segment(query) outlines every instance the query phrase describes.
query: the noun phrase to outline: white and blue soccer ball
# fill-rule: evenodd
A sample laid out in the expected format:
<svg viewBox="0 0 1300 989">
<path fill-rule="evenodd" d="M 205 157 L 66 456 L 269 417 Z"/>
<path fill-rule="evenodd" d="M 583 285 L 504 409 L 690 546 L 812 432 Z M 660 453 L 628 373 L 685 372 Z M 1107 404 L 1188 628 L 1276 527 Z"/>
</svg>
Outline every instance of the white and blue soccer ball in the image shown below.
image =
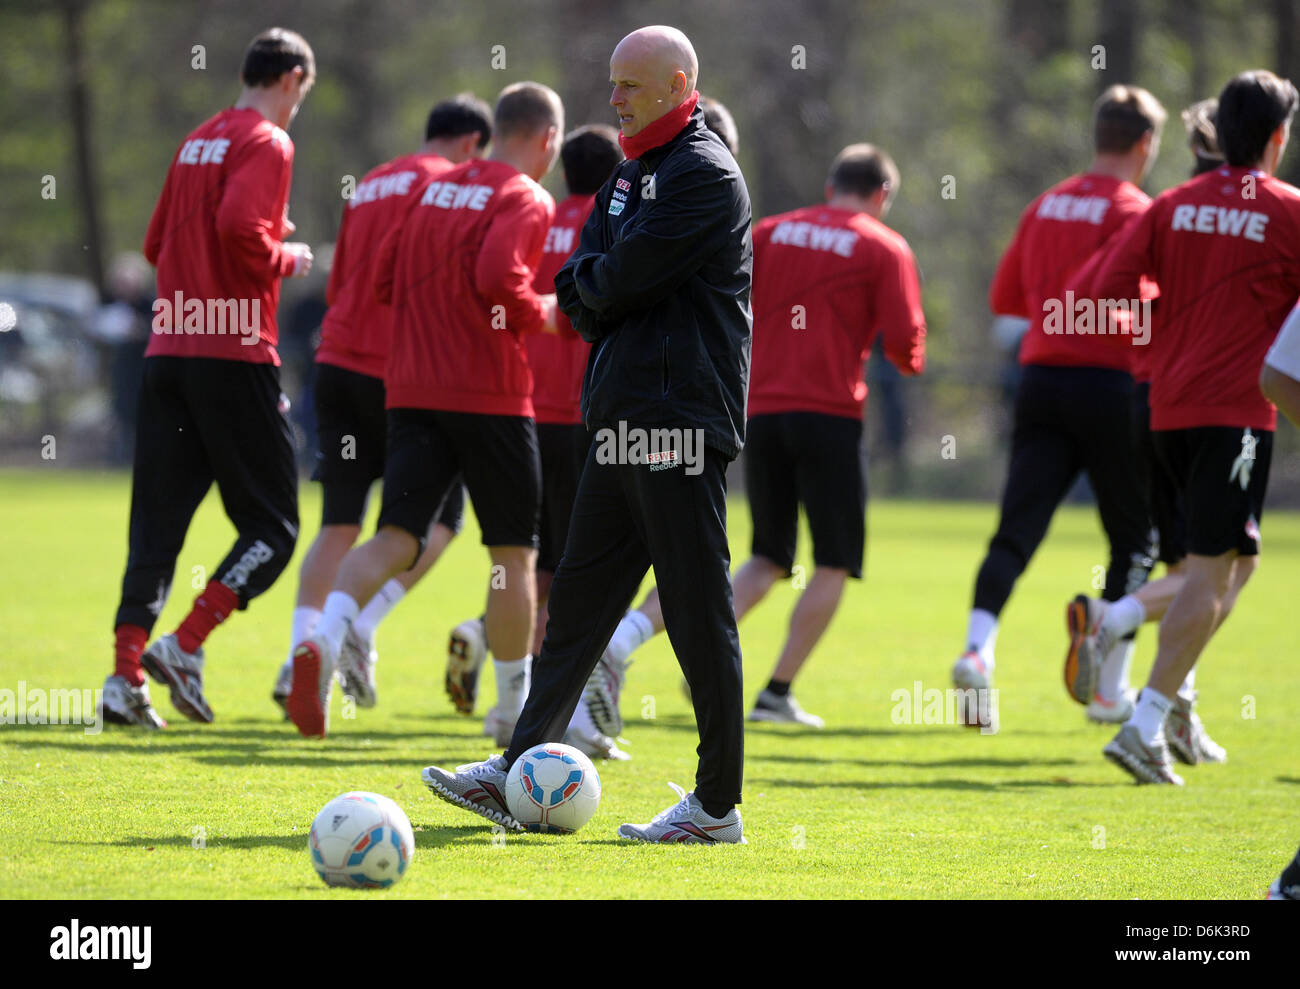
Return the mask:
<svg viewBox="0 0 1300 989">
<path fill-rule="evenodd" d="M 333 799 L 318 813 L 311 827 L 308 848 L 313 867 L 327 885 L 360 888 L 388 888 L 397 882 L 406 871 L 414 852 L 414 837 L 408 817 L 393 800 L 374 793 L 356 791 L 343 794 Z"/>
<path fill-rule="evenodd" d="M 601 784 L 597 771 L 589 758 L 575 747 L 558 743 L 543 743 L 530 749 L 518 758 L 509 771 L 505 785 L 506 801 L 511 814 L 527 831 L 571 834 L 585 824 L 595 813 L 601 797 Z"/>
</svg>

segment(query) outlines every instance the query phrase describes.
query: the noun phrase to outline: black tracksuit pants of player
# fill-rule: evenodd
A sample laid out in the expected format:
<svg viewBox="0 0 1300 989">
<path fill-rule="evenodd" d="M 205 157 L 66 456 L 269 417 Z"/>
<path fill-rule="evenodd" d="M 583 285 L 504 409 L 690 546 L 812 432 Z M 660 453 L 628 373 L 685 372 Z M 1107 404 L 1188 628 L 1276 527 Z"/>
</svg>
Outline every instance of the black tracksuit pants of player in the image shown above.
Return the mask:
<svg viewBox="0 0 1300 989">
<path fill-rule="evenodd" d="M 699 473 L 689 474 L 690 465 L 604 464 L 599 462 L 599 432 L 588 453 L 578 488 L 566 544 L 549 593 L 549 619 L 542 648 L 533 665 L 531 688 L 506 756 L 511 763 L 533 745 L 561 740 L 589 677 L 651 564 L 654 568 L 666 630 L 690 689 L 700 738 L 695 793 L 707 808 L 740 803 L 743 762 L 742 668 L 729 571 L 730 557 L 726 528 L 726 458 L 711 448 L 703 448 Z"/>
<path fill-rule="evenodd" d="M 132 624 L 151 631 L 169 593 L 178 556 L 193 516 L 215 480 L 226 512 L 238 533 L 235 545 L 211 576 L 237 592 L 241 607 L 270 587 L 292 558 L 298 530 L 297 477 L 290 427 L 275 365 L 228 360 L 182 357 L 150 357 L 146 361 L 138 408 L 129 533 L 129 553 L 115 625 Z"/>
<path fill-rule="evenodd" d="M 998 528 L 976 579 L 974 607 L 998 615 L 1047 531 L 1052 516 L 1082 470 L 1087 471 L 1110 547 L 1103 599 L 1113 601 L 1140 588 L 1153 565 L 1153 539 L 1132 421 L 1133 379 L 1123 371 L 1100 368 L 1061 367 L 1026 365 L 1016 400 L 1011 457 Z"/>
</svg>

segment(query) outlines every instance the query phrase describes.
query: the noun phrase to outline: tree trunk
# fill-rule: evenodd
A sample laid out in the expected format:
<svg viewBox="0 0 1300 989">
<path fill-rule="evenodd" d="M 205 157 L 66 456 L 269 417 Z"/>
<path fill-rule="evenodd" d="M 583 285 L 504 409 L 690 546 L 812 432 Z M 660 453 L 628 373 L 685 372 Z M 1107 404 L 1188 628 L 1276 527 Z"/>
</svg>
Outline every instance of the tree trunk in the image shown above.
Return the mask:
<svg viewBox="0 0 1300 989">
<path fill-rule="evenodd" d="M 82 44 L 83 18 L 86 0 L 63 0 L 61 6 L 65 27 L 65 65 L 74 141 L 75 166 L 79 188 L 86 259 L 90 276 L 102 299 L 106 298 L 106 291 L 102 236 L 95 176 L 92 136 L 90 130 L 89 98 Z"/>
<path fill-rule="evenodd" d="M 1103 90 L 1110 85 L 1118 83 L 1135 83 L 1137 74 L 1137 55 L 1144 22 L 1144 6 L 1141 0 L 1101 0 L 1099 8 L 1098 38 L 1105 51 L 1106 71 L 1098 73 L 1098 90 Z"/>
</svg>

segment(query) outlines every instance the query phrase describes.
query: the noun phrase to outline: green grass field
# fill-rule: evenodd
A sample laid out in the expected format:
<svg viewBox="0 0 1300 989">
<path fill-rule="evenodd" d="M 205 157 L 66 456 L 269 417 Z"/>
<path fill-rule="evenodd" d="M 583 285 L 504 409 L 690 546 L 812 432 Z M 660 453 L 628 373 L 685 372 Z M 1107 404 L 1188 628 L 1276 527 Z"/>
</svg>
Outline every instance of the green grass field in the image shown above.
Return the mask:
<svg viewBox="0 0 1300 989">
<path fill-rule="evenodd" d="M 1090 509 L 1064 509 L 1004 615 L 998 646 L 1001 732 L 987 736 L 955 725 L 894 723 L 894 691 L 948 687 L 949 668 L 962 642 L 973 574 L 996 519 L 993 505 L 879 502 L 870 507 L 867 579 L 849 589 L 834 624 L 796 686 L 802 704 L 828 721 L 821 733 L 783 725 L 749 727 L 743 811 L 748 847 L 631 846 L 613 837 L 619 822 L 645 820 L 675 799 L 665 781 L 693 784 L 696 734 L 667 640 L 661 637 L 639 651 L 623 698 L 630 762 L 600 765 L 605 797 L 595 818 L 575 836 L 493 836 L 486 822 L 433 798 L 419 782 L 422 766 L 478 760 L 492 750 L 477 721 L 455 715 L 441 689 L 447 629 L 480 608 L 488 567 L 472 521 L 431 575 L 396 611 L 380 633 L 379 707 L 342 719 L 337 690 L 329 739 L 302 740 L 268 698 L 285 649 L 297 566 L 208 641 L 207 692 L 217 720 L 207 727 L 184 721 L 155 684 L 154 700 L 171 727 L 159 734 L 109 728 L 94 736 L 78 726 L 0 725 L 0 889 L 13 898 L 479 897 L 1258 898 L 1295 850 L 1300 769 L 1295 762 L 1295 581 L 1300 569 L 1300 517 L 1275 512 L 1266 520 L 1264 564 L 1202 664 L 1200 709 L 1211 732 L 1231 753 L 1228 765 L 1186 769 L 1186 789 L 1137 787 L 1099 755 L 1113 730 L 1088 724 L 1062 687 L 1063 605 L 1105 561 L 1098 526 Z M 50 470 L 0 474 L 0 515 L 6 523 L 0 572 L 0 690 L 99 687 L 110 667 L 112 621 L 125 554 L 128 479 Z M 351 788 L 384 792 L 404 806 L 416 830 L 417 853 L 402 883 L 382 894 L 326 889 L 309 866 L 305 836 L 319 807 Z M 214 493 L 199 510 L 159 630 L 171 631 L 191 604 L 194 568 L 216 566 L 233 535 Z M 796 593 L 787 583 L 741 624 L 748 702 L 771 670 Z M 747 557 L 749 512 L 733 500 L 731 520 L 735 561 Z M 304 551 L 319 519 L 318 491 L 303 484 Z M 1140 638 L 1134 681 L 1144 678 L 1155 648 L 1152 626 Z M 494 697 L 490 674 L 479 708 Z"/>
</svg>

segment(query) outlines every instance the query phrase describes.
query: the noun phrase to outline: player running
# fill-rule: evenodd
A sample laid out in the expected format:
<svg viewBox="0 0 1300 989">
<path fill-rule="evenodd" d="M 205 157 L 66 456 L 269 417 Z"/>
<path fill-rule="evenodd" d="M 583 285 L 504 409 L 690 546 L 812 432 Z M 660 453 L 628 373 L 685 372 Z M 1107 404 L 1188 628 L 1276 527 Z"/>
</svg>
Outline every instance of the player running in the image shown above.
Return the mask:
<svg viewBox="0 0 1300 989">
<path fill-rule="evenodd" d="M 982 701 L 993 682 L 998 619 L 1015 585 L 1044 537 L 1053 514 L 1081 471 L 1088 473 L 1111 552 L 1103 597 L 1111 602 L 1142 585 L 1152 565 L 1147 511 L 1134 480 L 1138 469 L 1131 422 L 1133 380 L 1129 373 L 1132 349 L 1128 336 L 1075 333 L 1073 305 L 1065 290 L 1073 275 L 1133 216 L 1146 208 L 1150 200 L 1137 186 L 1156 157 L 1165 111 L 1149 92 L 1133 86 L 1111 86 L 1094 105 L 1094 158 L 1088 170 L 1050 188 L 1026 207 L 1012 241 L 999 263 L 989 294 L 993 314 L 1029 318 L 1019 354 L 1024 373 L 1017 393 L 1011 455 L 998 528 L 977 574 L 965 650 L 951 671 L 955 687 L 980 696 L 978 711 L 964 711 L 968 724 L 989 724 L 990 705 Z M 1092 699 L 1095 683 L 1070 673 L 1073 694 L 1083 704 Z"/>
<path fill-rule="evenodd" d="M 256 36 L 245 53 L 239 100 L 189 133 L 175 155 L 146 234 L 144 255 L 157 269 L 158 297 L 140 394 L 132 483 L 128 557 L 115 624 L 115 669 L 105 682 L 101 703 L 105 721 L 158 729 L 166 725 L 152 706 L 142 669 L 169 687 L 173 706 L 190 720 L 210 723 L 215 717 L 203 691 L 204 641 L 216 626 L 270 587 L 292 557 L 298 530 L 296 475 L 287 400 L 279 388 L 276 315 L 281 277 L 306 275 L 313 259 L 308 244 L 282 241 L 294 230 L 286 212 L 295 149 L 286 131 L 315 79 L 314 55 L 303 37 L 275 27 Z M 144 647 L 168 597 L 176 562 L 193 515 L 215 480 L 238 539 L 177 629 Z"/>
<path fill-rule="evenodd" d="M 473 502 L 493 564 L 486 614 L 487 633 L 494 650 L 498 697 L 495 737 L 507 739 L 528 692 L 536 593 L 534 573 L 540 499 L 540 472 L 531 378 L 522 340 L 526 334 L 554 328 L 554 297 L 537 295 L 532 284 L 554 213 L 554 202 L 538 183 L 554 163 L 563 129 L 563 108 L 554 91 L 529 81 L 503 89 L 495 109 L 495 140 L 490 158 L 464 162 L 425 185 L 405 219 L 385 237 L 375 268 L 379 298 L 393 304 L 395 323 L 385 377 L 388 428 L 382 504 L 376 536 L 345 556 L 315 632 L 295 648 L 288 714 L 304 736 L 327 734 L 329 693 L 344 638 L 366 602 L 391 578 L 414 565 L 423 549 L 429 526 L 462 477 Z"/>
<path fill-rule="evenodd" d="M 1099 723 L 1124 723 L 1132 714 L 1136 691 L 1129 687 L 1129 672 L 1134 651 L 1134 635 L 1143 623 L 1160 621 L 1183 582 L 1186 551 L 1186 525 L 1182 494 L 1155 454 L 1151 432 L 1149 396 L 1153 346 L 1134 347 L 1134 429 L 1141 467 L 1137 476 L 1154 527 L 1159 560 L 1166 565 L 1166 574 L 1113 603 L 1079 594 L 1067 608 L 1067 629 L 1070 641 L 1066 668 L 1099 669 L 1096 688 L 1087 708 L 1087 717 Z M 1226 761 L 1226 751 L 1209 737 L 1195 712 L 1195 667 L 1179 688 L 1169 741 L 1173 754 L 1187 764 Z M 1194 158 L 1193 177 L 1224 165 L 1214 122 L 1217 100 L 1208 98 L 1187 108 L 1181 114 Z M 1076 297 L 1094 296 L 1093 282 L 1105 255 L 1097 254 L 1075 287 Z"/>
<path fill-rule="evenodd" d="M 386 434 L 383 377 L 392 334 L 393 309 L 376 301 L 374 260 L 384 235 L 404 217 L 414 198 L 435 177 L 468 159 L 481 157 L 491 137 L 491 111 L 485 103 L 468 93 L 434 105 L 427 121 L 422 149 L 378 166 L 365 175 L 344 207 L 326 294 L 329 309 L 322 324 L 314 391 L 319 440 L 313 479 L 321 482 L 323 498 L 321 530 L 303 558 L 291 628 L 290 649 L 273 690 L 273 700 L 283 708 L 291 690 L 292 648 L 312 635 L 343 557 L 359 537 L 371 484 L 384 474 Z M 343 689 L 361 708 L 375 705 L 375 628 L 433 564 L 461 526 L 464 495 L 458 486 L 446 501 L 415 566 L 388 580 L 361 610 L 342 641 L 338 671 Z"/>
<path fill-rule="evenodd" d="M 1161 623 L 1156 661 L 1132 715 L 1103 753 L 1139 782 L 1180 785 L 1184 782 L 1173 770 L 1165 728 L 1174 717 L 1177 692 L 1258 564 L 1260 530 L 1277 410 L 1258 390 L 1262 362 L 1300 291 L 1300 191 L 1274 177 L 1300 97 L 1291 83 L 1263 70 L 1239 74 L 1221 91 L 1216 124 L 1227 164 L 1165 192 L 1123 237 L 1103 263 L 1096 290 L 1106 297 L 1123 297 L 1146 275 L 1161 287 L 1155 317 L 1150 419 L 1156 454 L 1181 488 L 1187 517 L 1186 578 Z"/>
<path fill-rule="evenodd" d="M 531 650 L 536 656 L 545 633 L 550 585 L 567 537 L 578 481 L 591 442 L 578 407 L 582 381 L 590 346 L 573 331 L 567 317 L 558 312 L 556 319 L 558 334 L 531 334 L 524 340 L 533 379 L 533 398 L 540 454 L 542 488 L 539 555 L 537 562 L 537 614 Z M 614 128 L 606 125 L 586 125 L 567 135 L 559 151 L 568 197 L 557 205 L 553 224 L 547 234 L 542 261 L 533 280 L 535 291 L 553 294 L 555 275 L 571 254 L 593 206 L 596 194 L 623 157 Z M 450 635 L 445 683 L 450 698 L 463 714 L 473 713 L 479 672 L 487 653 L 486 633 L 482 617 L 461 622 Z M 580 703 L 565 739 L 593 758 L 626 758 L 612 739 L 595 728 L 584 704 Z M 490 716 L 484 732 L 491 735 L 495 716 Z"/>
</svg>

